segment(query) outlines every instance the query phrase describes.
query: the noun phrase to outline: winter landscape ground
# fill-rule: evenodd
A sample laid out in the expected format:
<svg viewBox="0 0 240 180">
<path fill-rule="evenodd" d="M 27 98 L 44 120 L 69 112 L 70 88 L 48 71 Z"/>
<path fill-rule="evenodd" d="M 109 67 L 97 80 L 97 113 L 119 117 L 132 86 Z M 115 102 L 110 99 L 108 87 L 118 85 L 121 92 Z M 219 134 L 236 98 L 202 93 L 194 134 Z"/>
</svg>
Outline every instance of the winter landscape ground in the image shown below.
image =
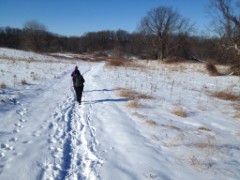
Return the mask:
<svg viewBox="0 0 240 180">
<path fill-rule="evenodd" d="M 107 61 L 93 62 L 79 59 L 78 55 L 66 54 L 45 55 L 4 48 L 0 48 L 0 170 L 0 179 L 5 180 L 61 179 L 82 180 L 86 179 L 123 180 L 161 179 L 165 180 L 194 179 L 214 180 L 233 179 L 240 179 L 240 78 L 235 76 L 208 76 L 203 64 L 193 63 L 166 64 L 153 61 L 135 61 L 122 66 L 113 66 Z M 85 85 L 82 106 L 76 103 L 70 75 L 76 64 L 85 78 Z M 234 95 L 231 100 L 224 100 L 215 96 L 219 91 Z"/>
</svg>

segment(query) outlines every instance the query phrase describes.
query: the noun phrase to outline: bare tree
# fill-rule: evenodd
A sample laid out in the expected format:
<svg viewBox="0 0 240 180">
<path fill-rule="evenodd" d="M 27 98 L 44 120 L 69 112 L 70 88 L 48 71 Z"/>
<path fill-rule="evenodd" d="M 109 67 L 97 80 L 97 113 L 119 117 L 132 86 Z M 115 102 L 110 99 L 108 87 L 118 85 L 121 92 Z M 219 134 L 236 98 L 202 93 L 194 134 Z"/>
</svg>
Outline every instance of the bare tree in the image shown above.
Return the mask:
<svg viewBox="0 0 240 180">
<path fill-rule="evenodd" d="M 221 45 L 223 49 L 231 58 L 231 59 L 235 59 L 235 61 L 239 61 L 240 49 L 240 1 L 224 0 L 211 0 L 210 7 L 208 12 L 210 12 L 213 18 L 213 21 L 215 21 L 215 32 L 219 32 L 218 33 L 221 39 L 222 40 L 220 45 Z"/>
<path fill-rule="evenodd" d="M 28 21 L 24 24 L 23 28 L 22 39 L 22 44 L 23 48 L 27 50 L 38 51 L 43 51 L 46 46 L 47 40 L 47 30 L 46 26 L 38 22 L 33 20 L 34 21 Z"/>
<path fill-rule="evenodd" d="M 150 10 L 147 14 L 142 20 L 139 27 L 140 32 L 144 33 L 146 35 L 148 43 L 152 44 L 152 46 L 157 53 L 158 59 L 162 60 L 162 59 L 166 57 L 168 49 L 169 42 L 170 36 L 174 35 L 175 37 L 179 34 L 183 34 L 188 32 L 192 27 L 187 19 L 182 17 L 178 12 L 179 11 L 174 10 L 170 7 L 160 6 L 160 7 Z"/>
</svg>

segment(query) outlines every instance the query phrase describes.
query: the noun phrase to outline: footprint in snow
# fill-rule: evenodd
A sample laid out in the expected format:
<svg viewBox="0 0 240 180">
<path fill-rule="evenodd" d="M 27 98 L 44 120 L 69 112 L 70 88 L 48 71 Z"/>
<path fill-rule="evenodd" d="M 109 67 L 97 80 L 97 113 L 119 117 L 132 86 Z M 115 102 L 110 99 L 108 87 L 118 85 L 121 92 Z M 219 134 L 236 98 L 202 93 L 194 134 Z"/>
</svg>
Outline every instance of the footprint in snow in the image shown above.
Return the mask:
<svg viewBox="0 0 240 180">
<path fill-rule="evenodd" d="M 17 127 L 21 128 L 25 127 L 19 123 L 18 123 L 13 124 Z"/>
<path fill-rule="evenodd" d="M 19 129 L 15 129 L 14 128 L 13 133 L 19 133 L 21 131 Z"/>
<path fill-rule="evenodd" d="M 13 137 L 8 140 L 10 142 L 15 142 L 19 139 L 17 137 Z"/>
<path fill-rule="evenodd" d="M 41 136 L 41 132 L 39 131 L 33 131 L 32 136 L 38 137 Z"/>
<path fill-rule="evenodd" d="M 31 144 L 33 142 L 31 141 L 23 141 L 22 144 Z"/>
<path fill-rule="evenodd" d="M 14 150 L 14 146 L 12 146 L 8 144 L 1 144 L 1 149 L 2 149 L 7 151 Z"/>
<path fill-rule="evenodd" d="M 5 156 L 4 152 L 0 152 L 0 158 L 2 157 L 6 157 Z M 2 168 L 0 165 L 0 170 Z"/>
<path fill-rule="evenodd" d="M 19 114 L 21 116 L 25 115 L 27 112 L 28 111 L 24 108 L 20 110 L 15 111 L 18 113 L 16 114 Z"/>
<path fill-rule="evenodd" d="M 21 122 L 27 122 L 27 120 L 23 119 L 18 120 Z"/>
</svg>

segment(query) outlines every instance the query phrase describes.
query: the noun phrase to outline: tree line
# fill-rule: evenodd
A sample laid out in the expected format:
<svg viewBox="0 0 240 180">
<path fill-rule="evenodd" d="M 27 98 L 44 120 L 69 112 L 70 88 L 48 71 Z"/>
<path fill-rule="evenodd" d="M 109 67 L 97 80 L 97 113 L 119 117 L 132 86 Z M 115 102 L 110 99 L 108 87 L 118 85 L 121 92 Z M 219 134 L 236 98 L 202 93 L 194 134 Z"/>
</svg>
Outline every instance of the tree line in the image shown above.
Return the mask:
<svg viewBox="0 0 240 180">
<path fill-rule="evenodd" d="M 240 6 L 240 2 L 233 3 L 231 0 L 210 0 L 210 5 L 209 12 L 214 22 L 212 27 L 212 31 L 216 36 L 194 36 L 194 27 L 187 18 L 183 17 L 179 12 L 171 7 L 161 6 L 150 10 L 140 22 L 136 32 L 131 33 L 120 29 L 115 31 L 109 30 L 94 32 L 88 32 L 81 36 L 69 37 L 48 32 L 46 26 L 36 21 L 29 21 L 24 24 L 22 29 L 7 27 L 0 28 L 0 46 L 38 52 L 60 52 L 87 53 L 111 51 L 120 56 L 123 54 L 129 54 L 136 55 L 144 59 L 164 59 L 170 57 L 189 59 L 200 59 L 204 60 L 211 59 L 221 63 L 239 63 L 240 59 L 240 16 L 239 12 Z"/>
</svg>

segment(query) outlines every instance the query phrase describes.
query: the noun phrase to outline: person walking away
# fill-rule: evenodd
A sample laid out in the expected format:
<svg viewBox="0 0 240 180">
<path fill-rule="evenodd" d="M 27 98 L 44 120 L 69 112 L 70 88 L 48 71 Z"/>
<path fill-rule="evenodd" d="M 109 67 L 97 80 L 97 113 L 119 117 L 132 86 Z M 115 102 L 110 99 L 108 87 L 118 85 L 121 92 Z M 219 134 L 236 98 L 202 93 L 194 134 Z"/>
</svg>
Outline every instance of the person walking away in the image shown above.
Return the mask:
<svg viewBox="0 0 240 180">
<path fill-rule="evenodd" d="M 74 71 L 73 71 L 71 75 L 72 77 L 73 85 L 77 99 L 77 101 L 80 105 L 81 104 L 82 94 L 84 86 L 84 83 L 85 81 L 83 77 L 78 69 L 78 66 L 76 66 Z"/>
</svg>

